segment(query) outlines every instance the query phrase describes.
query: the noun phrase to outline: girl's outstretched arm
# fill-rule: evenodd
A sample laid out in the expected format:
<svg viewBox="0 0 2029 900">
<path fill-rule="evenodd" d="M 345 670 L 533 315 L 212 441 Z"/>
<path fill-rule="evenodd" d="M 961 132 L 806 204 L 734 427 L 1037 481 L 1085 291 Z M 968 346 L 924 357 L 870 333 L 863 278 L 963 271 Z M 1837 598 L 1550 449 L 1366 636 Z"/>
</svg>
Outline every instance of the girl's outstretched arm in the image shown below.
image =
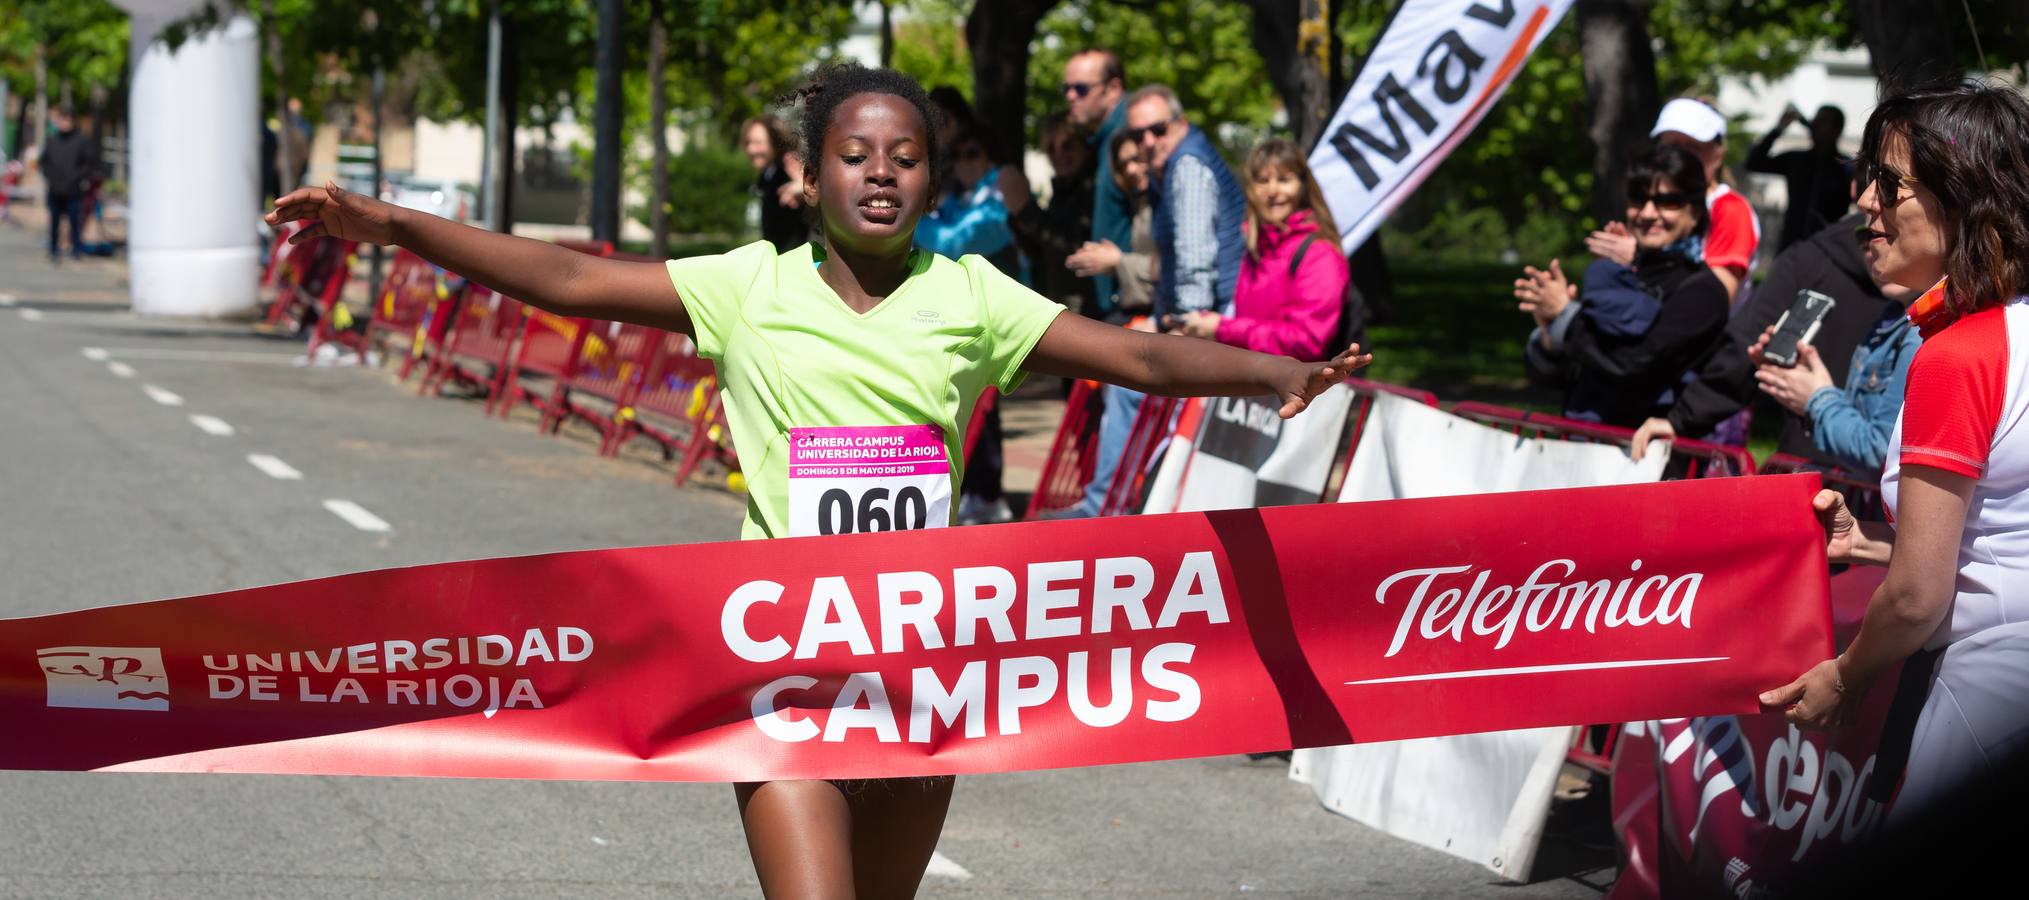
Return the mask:
<svg viewBox="0 0 2029 900">
<path fill-rule="evenodd" d="M 630 322 L 690 334 L 692 323 L 662 264 L 604 259 L 540 241 L 489 232 L 329 186 L 301 188 L 277 200 L 266 220 L 271 224 L 309 219 L 310 225 L 291 239 L 292 244 L 327 236 L 382 245 L 397 244 L 440 266 L 511 297 L 561 315 Z"/>
<path fill-rule="evenodd" d="M 1207 340 L 1129 330 L 1070 314 L 1057 317 L 1029 355 L 1023 367 L 1032 372 L 1102 381 L 1149 393 L 1170 396 L 1279 396 L 1284 402 L 1279 413 L 1286 419 L 1303 410 L 1311 400 L 1372 360 L 1356 343 L 1329 361 L 1310 363 L 1243 350 Z"/>
</svg>

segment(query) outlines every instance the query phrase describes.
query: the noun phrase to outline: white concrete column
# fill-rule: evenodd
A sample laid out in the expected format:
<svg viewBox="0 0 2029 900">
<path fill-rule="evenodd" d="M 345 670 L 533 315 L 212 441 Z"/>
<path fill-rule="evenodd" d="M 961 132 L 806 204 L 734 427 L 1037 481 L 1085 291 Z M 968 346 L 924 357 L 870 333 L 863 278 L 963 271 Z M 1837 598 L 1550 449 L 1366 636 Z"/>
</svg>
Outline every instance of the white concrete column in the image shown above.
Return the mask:
<svg viewBox="0 0 2029 900">
<path fill-rule="evenodd" d="M 172 53 L 165 43 L 152 40 L 135 58 L 130 103 L 130 164 L 129 257 L 134 311 L 149 315 L 212 316 L 231 314 L 255 309 L 261 248 L 256 223 L 259 214 L 260 82 L 257 28 L 246 15 L 236 15 L 220 28 L 193 35 Z M 145 16 L 137 9 L 136 27 Z"/>
</svg>

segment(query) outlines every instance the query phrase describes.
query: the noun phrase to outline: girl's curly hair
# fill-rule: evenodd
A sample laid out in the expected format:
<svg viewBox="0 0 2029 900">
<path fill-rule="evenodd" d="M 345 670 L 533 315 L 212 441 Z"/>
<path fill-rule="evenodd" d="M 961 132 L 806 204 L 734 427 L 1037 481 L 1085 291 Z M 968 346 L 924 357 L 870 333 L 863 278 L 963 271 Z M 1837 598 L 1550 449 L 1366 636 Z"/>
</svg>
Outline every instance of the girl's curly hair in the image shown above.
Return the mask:
<svg viewBox="0 0 2029 900">
<path fill-rule="evenodd" d="M 929 167 L 932 173 L 942 171 L 947 149 L 940 139 L 941 113 L 922 86 L 912 78 L 891 69 L 866 67 L 854 62 L 828 64 L 818 69 L 804 85 L 780 98 L 782 105 L 801 105 L 800 128 L 805 165 L 815 166 L 819 163 L 825 135 L 842 103 L 855 96 L 870 93 L 897 96 L 916 108 L 925 124 Z"/>
<path fill-rule="evenodd" d="M 1890 135 L 1907 145 L 1911 162 L 1908 174 L 1935 195 L 1945 216 L 1947 307 L 1957 316 L 2006 302 L 2029 291 L 2029 149 L 2023 136 L 2029 135 L 2029 102 L 2012 90 L 1979 81 L 1953 79 L 1915 87 L 1882 100 L 1866 125 L 1860 157 L 1878 164 Z M 1886 207 L 1894 198 L 1882 197 L 1878 200 Z M 1918 290 L 1928 285 L 1907 285 Z"/>
</svg>

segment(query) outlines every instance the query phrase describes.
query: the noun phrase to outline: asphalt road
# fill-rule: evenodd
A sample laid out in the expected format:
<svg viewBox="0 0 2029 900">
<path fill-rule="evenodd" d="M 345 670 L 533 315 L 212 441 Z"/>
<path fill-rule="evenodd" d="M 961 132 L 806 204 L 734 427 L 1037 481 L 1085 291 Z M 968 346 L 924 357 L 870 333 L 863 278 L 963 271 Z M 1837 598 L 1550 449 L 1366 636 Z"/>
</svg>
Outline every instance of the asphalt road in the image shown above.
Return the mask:
<svg viewBox="0 0 2029 900">
<path fill-rule="evenodd" d="M 475 557 L 736 538 L 742 502 L 719 488 L 672 489 L 668 470 L 645 460 L 598 460 L 583 436 L 540 437 L 528 420 L 488 420 L 473 400 L 420 399 L 382 370 L 292 366 L 302 347 L 240 324 L 157 322 L 125 313 L 124 267 L 104 262 L 52 268 L 37 255 L 29 231 L 0 227 L 0 604 L 0 617 L 195 594 L 359 570 Z M 720 897 L 758 894 L 726 786 L 708 785 L 0 772 L 0 896 L 449 897 Z M 1576 872 L 1553 847 L 1536 884 L 1503 885 L 1485 868 L 1391 838 L 1326 811 L 1279 766 L 1220 759 L 962 778 L 924 897 L 1599 897 L 1613 870 Z M 373 532 L 332 511 L 326 501 L 346 501 L 387 526 Z"/>
</svg>

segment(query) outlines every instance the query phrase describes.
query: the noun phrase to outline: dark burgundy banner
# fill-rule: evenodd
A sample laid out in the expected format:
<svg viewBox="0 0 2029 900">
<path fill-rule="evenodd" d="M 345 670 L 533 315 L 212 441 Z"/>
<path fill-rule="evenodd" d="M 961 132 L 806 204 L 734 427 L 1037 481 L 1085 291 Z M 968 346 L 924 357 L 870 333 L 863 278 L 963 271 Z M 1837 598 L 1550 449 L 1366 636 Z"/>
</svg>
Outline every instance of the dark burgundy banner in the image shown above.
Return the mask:
<svg viewBox="0 0 2029 900">
<path fill-rule="evenodd" d="M 971 773 L 1129 762 L 1565 724 L 1753 713 L 1756 694 L 1830 654 L 1831 632 L 1821 535 L 1808 509 L 1816 476 L 1784 476 L 812 538 L 596 551 L 442 564 L 0 622 L 0 768 L 714 781 Z"/>
</svg>

